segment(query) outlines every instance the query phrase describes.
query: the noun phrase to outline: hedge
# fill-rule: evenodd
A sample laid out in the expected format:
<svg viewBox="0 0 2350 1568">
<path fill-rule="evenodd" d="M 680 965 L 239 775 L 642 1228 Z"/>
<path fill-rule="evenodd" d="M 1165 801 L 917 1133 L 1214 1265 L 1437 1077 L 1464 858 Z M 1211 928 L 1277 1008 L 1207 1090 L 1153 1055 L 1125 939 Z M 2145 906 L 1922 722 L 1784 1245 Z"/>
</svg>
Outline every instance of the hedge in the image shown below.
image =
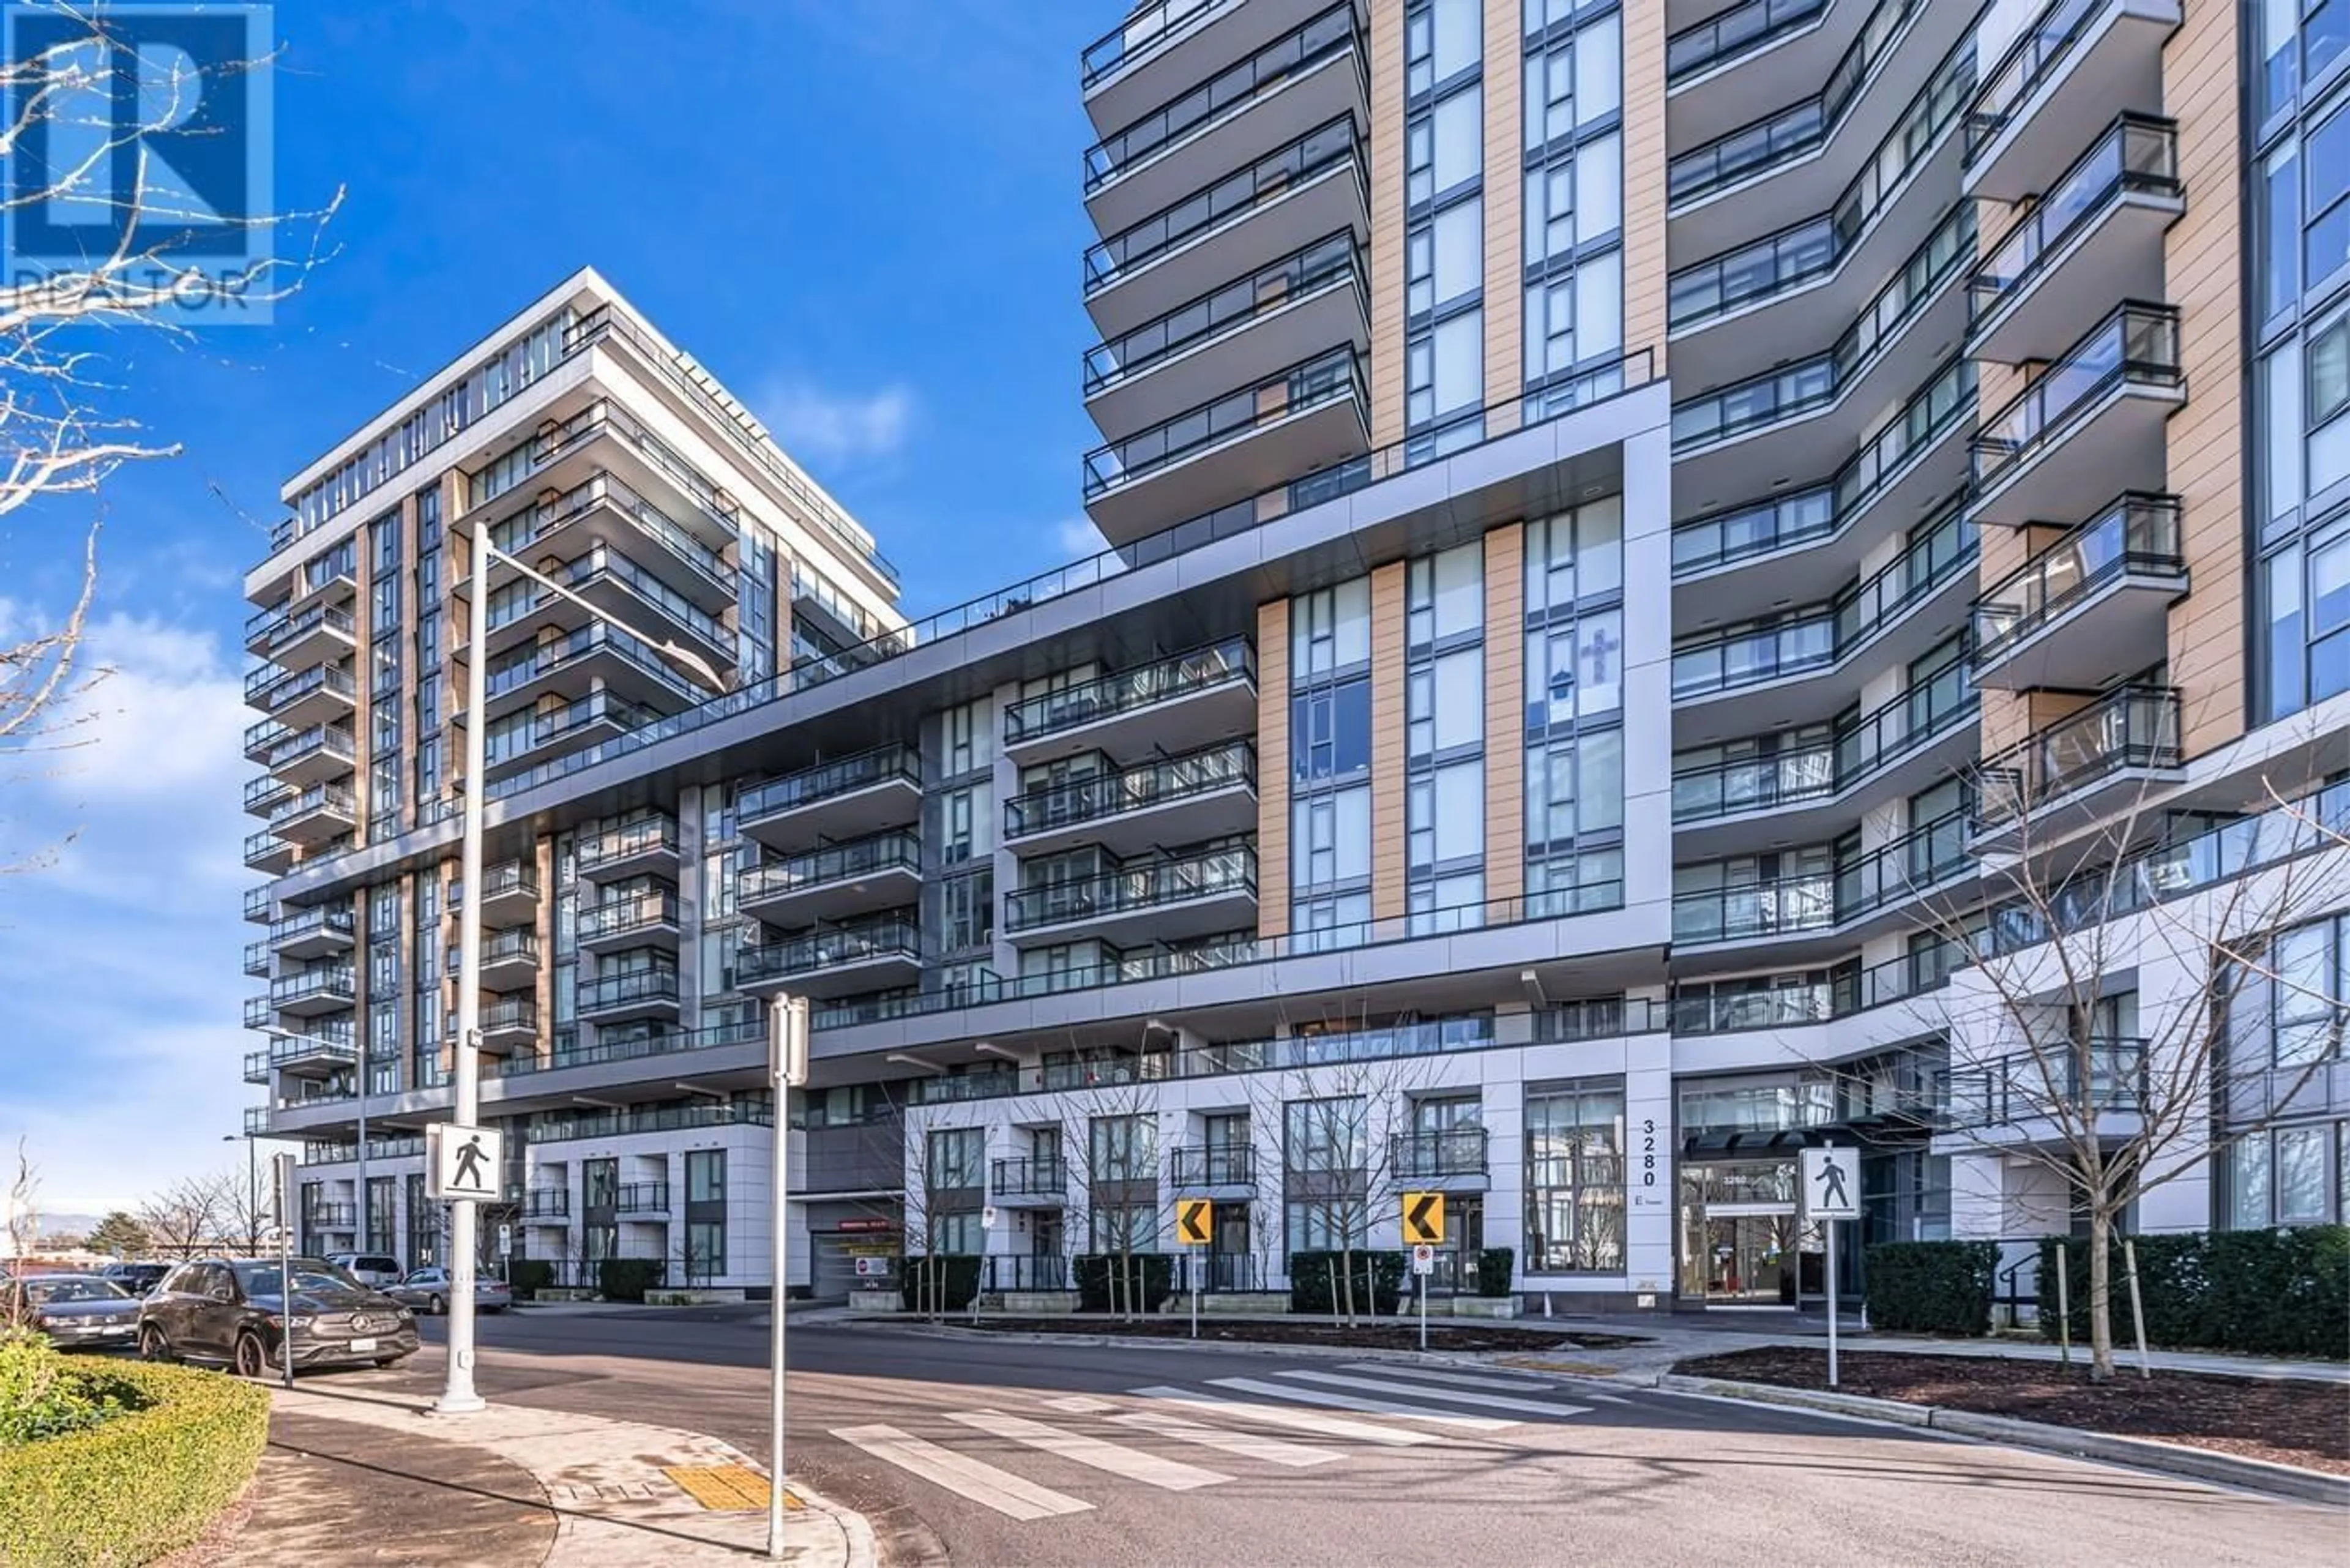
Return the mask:
<svg viewBox="0 0 2350 1568">
<path fill-rule="evenodd" d="M 122 1568 L 152 1561 L 192 1542 L 248 1485 L 266 1442 L 271 1397 L 265 1387 L 206 1370 L 130 1362 L 108 1362 L 76 1375 L 110 1383 L 143 1408 L 78 1433 L 0 1449 L 0 1563 L 8 1568 Z"/>
<path fill-rule="evenodd" d="M 1174 1259 L 1158 1252 L 1137 1252 L 1080 1255 L 1074 1260 L 1073 1275 L 1079 1299 L 1079 1310 L 1087 1312 L 1154 1313 L 1173 1293 Z"/>
<path fill-rule="evenodd" d="M 541 1292 L 553 1286 L 555 1275 L 554 1265 L 546 1260 L 511 1259 L 508 1265 L 508 1278 L 514 1297 L 518 1300 L 536 1300 Z"/>
<path fill-rule="evenodd" d="M 1304 1251 L 1289 1254 L 1292 1313 L 1338 1314 L 1348 1310 L 1342 1284 L 1348 1274 L 1353 1278 L 1352 1308 L 1357 1314 L 1393 1312 L 1402 1293 L 1409 1260 L 1404 1251 L 1356 1249 L 1351 1255 L 1334 1251 Z"/>
<path fill-rule="evenodd" d="M 981 1261 L 978 1256 L 962 1254 L 936 1254 L 906 1258 L 902 1262 L 900 1272 L 903 1307 L 908 1311 L 931 1313 L 968 1309 L 978 1293 Z"/>
<path fill-rule="evenodd" d="M 639 1258 L 606 1258 L 598 1262 L 598 1292 L 607 1302 L 643 1302 L 649 1290 L 660 1288 L 664 1282 L 664 1264 L 660 1260 Z"/>
<path fill-rule="evenodd" d="M 1481 1250 L 1477 1256 L 1476 1289 L 1479 1296 L 1488 1298 L 1503 1298 L 1510 1295 L 1514 1260 L 1513 1249 L 1506 1247 L 1491 1247 Z"/>
<path fill-rule="evenodd" d="M 1946 1241 L 1878 1243 L 1865 1248 L 1866 1299 L 1871 1325 L 1887 1331 L 1980 1336 L 1990 1331 L 1991 1298 L 1999 1252 L 1997 1242 Z"/>
<path fill-rule="evenodd" d="M 2339 1359 L 2350 1358 L 2350 1228 L 2337 1225 L 2272 1230 L 2148 1234 L 2133 1237 L 2147 1341 L 2153 1346 Z M 2040 1248 L 2039 1322 L 2044 1338 L 2058 1337 L 2055 1248 L 2065 1245 L 2073 1334 L 2077 1345 L 2088 1339 L 2089 1248 L 2085 1238 L 2043 1238 Z M 2135 1344 L 2122 1239 L 2116 1237 L 2110 1252 L 2110 1324 L 2116 1347 Z"/>
</svg>

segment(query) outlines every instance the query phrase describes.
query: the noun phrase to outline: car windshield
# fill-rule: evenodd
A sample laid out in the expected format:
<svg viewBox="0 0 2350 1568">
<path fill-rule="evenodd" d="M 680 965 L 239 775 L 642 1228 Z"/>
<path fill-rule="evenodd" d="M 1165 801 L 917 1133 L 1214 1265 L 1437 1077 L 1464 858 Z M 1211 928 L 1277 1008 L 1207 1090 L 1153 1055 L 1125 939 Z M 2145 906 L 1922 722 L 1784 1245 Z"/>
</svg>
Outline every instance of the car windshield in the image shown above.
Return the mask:
<svg viewBox="0 0 2350 1568">
<path fill-rule="evenodd" d="M 77 1302 L 128 1300 L 127 1294 L 109 1282 L 95 1278 L 31 1280 L 25 1286 L 26 1295 L 36 1303 L 46 1305 Z"/>
<path fill-rule="evenodd" d="M 413 1284 L 441 1283 L 444 1277 L 443 1271 L 438 1268 L 419 1269 L 408 1276 L 406 1282 Z"/>
<path fill-rule="evenodd" d="M 338 1272 L 318 1264 L 296 1264 L 293 1271 L 295 1293 L 343 1291 L 352 1288 L 354 1281 Z M 246 1296 L 280 1296 L 281 1271 L 276 1264 L 242 1263 L 234 1266 L 239 1286 Z"/>
</svg>

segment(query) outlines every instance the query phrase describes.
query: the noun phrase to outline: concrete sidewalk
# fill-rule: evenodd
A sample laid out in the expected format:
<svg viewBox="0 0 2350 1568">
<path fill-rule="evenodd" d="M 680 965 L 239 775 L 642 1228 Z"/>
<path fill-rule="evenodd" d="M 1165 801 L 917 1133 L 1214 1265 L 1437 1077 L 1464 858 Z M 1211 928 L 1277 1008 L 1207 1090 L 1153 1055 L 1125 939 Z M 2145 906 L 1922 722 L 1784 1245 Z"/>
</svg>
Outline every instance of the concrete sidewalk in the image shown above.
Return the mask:
<svg viewBox="0 0 2350 1568">
<path fill-rule="evenodd" d="M 765 1558 L 765 1469 L 731 1445 L 690 1431 L 511 1405 L 453 1419 L 431 1416 L 429 1398 L 375 1390 L 275 1390 L 270 1450 L 255 1488 L 252 1513 L 225 1560 L 235 1564 L 347 1560 L 356 1549 L 374 1558 L 389 1548 L 401 1563 L 546 1565 L 549 1568 L 631 1568 L 637 1564 L 737 1564 Z M 872 1568 L 879 1559 L 868 1521 L 794 1483 L 786 1487 L 786 1557 L 799 1568 Z"/>
</svg>

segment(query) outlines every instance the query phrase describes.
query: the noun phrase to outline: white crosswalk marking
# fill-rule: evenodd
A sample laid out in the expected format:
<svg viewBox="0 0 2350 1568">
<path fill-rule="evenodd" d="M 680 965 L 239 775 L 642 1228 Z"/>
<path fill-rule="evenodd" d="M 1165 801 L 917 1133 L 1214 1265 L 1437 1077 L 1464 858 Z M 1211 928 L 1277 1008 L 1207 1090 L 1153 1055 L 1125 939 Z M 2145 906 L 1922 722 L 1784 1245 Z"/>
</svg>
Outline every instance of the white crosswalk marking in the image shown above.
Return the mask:
<svg viewBox="0 0 2350 1568">
<path fill-rule="evenodd" d="M 1440 1438 L 1424 1432 L 1394 1429 L 1318 1412 L 1213 1397 L 1174 1386 L 1159 1386 L 1128 1390 L 1133 1396 L 1195 1408 L 1206 1414 L 1386 1446 L 1418 1446 L 1440 1442 Z"/>
<path fill-rule="evenodd" d="M 1424 1366 L 1371 1363 L 1342 1365 L 1340 1371 L 1438 1383 L 1502 1392 L 1543 1392 L 1556 1389 L 1557 1384 L 1537 1379 L 1482 1374 L 1470 1374 Z"/>
<path fill-rule="evenodd" d="M 1112 1403 L 1085 1396 L 1071 1396 L 1043 1401 L 1047 1407 L 1062 1412 L 1076 1414 L 1086 1414 L 1105 1412 L 1117 1408 Z"/>
<path fill-rule="evenodd" d="M 1141 1428 L 1172 1440 L 1187 1442 L 1255 1460 L 1288 1468 L 1306 1468 L 1345 1458 L 1340 1451 L 1294 1443 L 1260 1435 L 1211 1428 L 1164 1414 L 1146 1411 L 1114 1415 L 1107 1417 L 1112 1423 Z"/>
<path fill-rule="evenodd" d="M 1228 1475 L 993 1410 L 946 1413 L 948 1420 L 1067 1459 L 1077 1463 L 1171 1491 L 1186 1491 L 1231 1480 Z"/>
<path fill-rule="evenodd" d="M 1019 1520 L 1027 1521 L 1091 1510 L 1092 1504 L 1032 1483 L 1014 1474 L 941 1448 L 884 1424 L 834 1430 L 830 1434 L 877 1459 L 896 1466 L 967 1499 Z"/>
<path fill-rule="evenodd" d="M 1212 1386 L 1230 1388 L 1240 1392 L 1378 1415 L 1402 1417 L 1432 1422 L 1463 1431 L 1494 1432 L 1518 1424 L 1513 1421 L 1475 1417 L 1297 1386 L 1294 1384 L 1240 1377 L 1208 1379 Z"/>
<path fill-rule="evenodd" d="M 1523 1412 L 1553 1418 L 1590 1413 L 1589 1407 L 1560 1403 L 1547 1403 L 1469 1390 L 1430 1386 L 1401 1388 L 1381 1380 L 1307 1370 L 1290 1370 L 1277 1374 L 1282 1377 L 1339 1388 L 1357 1389 L 1471 1405 L 1484 1410 Z"/>
</svg>

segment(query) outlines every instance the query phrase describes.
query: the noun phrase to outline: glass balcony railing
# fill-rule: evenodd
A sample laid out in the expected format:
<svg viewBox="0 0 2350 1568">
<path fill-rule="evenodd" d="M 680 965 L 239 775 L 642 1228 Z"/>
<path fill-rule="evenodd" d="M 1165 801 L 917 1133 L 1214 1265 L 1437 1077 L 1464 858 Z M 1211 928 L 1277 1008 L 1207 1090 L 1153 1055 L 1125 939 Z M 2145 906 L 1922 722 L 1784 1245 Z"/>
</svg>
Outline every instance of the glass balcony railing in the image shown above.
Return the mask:
<svg viewBox="0 0 2350 1568">
<path fill-rule="evenodd" d="M 680 674 L 662 654 L 639 639 L 608 621 L 597 620 L 558 638 L 536 645 L 519 656 L 493 665 L 486 676 L 486 694 L 493 699 L 521 690 L 544 678 L 604 653 L 618 658 L 685 702 L 699 701 L 704 691 Z"/>
<path fill-rule="evenodd" d="M 567 1218 L 570 1212 L 569 1192 L 564 1189 L 542 1189 L 527 1192 L 524 1203 L 524 1216 L 527 1219 L 549 1219 Z"/>
<path fill-rule="evenodd" d="M 1299 300 L 1332 286 L 1352 286 L 1359 297 L 1367 296 L 1367 271 L 1352 231 L 1336 234 L 1093 348 L 1084 358 L 1084 392 L 1089 398 L 1250 323 L 1295 306 Z"/>
<path fill-rule="evenodd" d="M 1666 48 L 1668 85 L 1675 85 L 1761 49 L 1818 21 L 1832 0 L 1747 0 L 1669 36 Z M 1857 0 L 1836 0 L 1850 5 Z"/>
<path fill-rule="evenodd" d="M 1669 202 L 1690 202 L 1804 155 L 1832 139 L 1874 68 L 1888 56 L 1911 19 L 1924 10 L 1926 0 L 1879 0 L 1857 35 L 1830 70 L 1819 95 L 1784 108 L 1671 159 L 1667 167 L 1667 191 Z"/>
<path fill-rule="evenodd" d="M 1154 0 L 1133 8 L 1118 26 L 1087 47 L 1081 56 L 1081 87 L 1088 89 L 1112 74 L 1139 63 L 1173 38 L 1239 4 L 1239 0 Z"/>
<path fill-rule="evenodd" d="M 2013 823 L 2057 797 L 2126 769 L 2172 769 L 2179 765 L 2179 694 L 2176 688 L 2134 684 L 2113 690 L 2081 710 L 2059 719 L 2015 747 L 1985 760 L 1977 826 L 1987 830 Z"/>
<path fill-rule="evenodd" d="M 1937 1109 L 1945 1126 L 1974 1129 L 2049 1120 L 2075 1134 L 2091 1134 L 2100 1114 L 2142 1112 L 2147 1106 L 2147 1043 L 2144 1039 L 2095 1038 L 2078 1041 L 2054 1040 L 1983 1063 L 1955 1064 L 1937 1075 Z"/>
<path fill-rule="evenodd" d="M 479 1012 L 479 1028 L 484 1034 L 536 1032 L 538 1017 L 535 1001 L 529 997 L 503 996 L 483 1001 Z M 456 1037 L 457 1019 L 452 1007 L 446 1026 L 447 1037 L 452 1040 Z"/>
<path fill-rule="evenodd" d="M 497 765 L 604 725 L 627 732 L 657 722 L 660 716 L 655 710 L 625 700 L 607 691 L 598 691 L 558 709 L 520 715 L 512 724 L 493 724 L 484 741 L 488 763 Z"/>
<path fill-rule="evenodd" d="M 729 1023 L 691 1031 L 673 1031 L 655 1023 L 647 1034 L 616 1033 L 611 1027 L 598 1029 L 593 1044 L 581 1044 L 567 1031 L 557 1031 L 553 1050 L 544 1058 L 530 1053 L 484 1064 L 484 1075 L 527 1076 L 537 1073 L 621 1061 L 640 1060 L 719 1048 L 764 1044 L 767 1026 L 763 1016 L 751 1023 Z"/>
<path fill-rule="evenodd" d="M 356 624 L 349 611 L 338 606 L 321 603 L 289 616 L 281 607 L 266 607 L 248 618 L 244 627 L 247 646 L 261 658 L 269 658 L 276 650 L 288 645 L 315 629 L 324 628 L 347 639 L 356 639 Z"/>
<path fill-rule="evenodd" d="M 511 962 L 537 963 L 540 952 L 536 933 L 526 927 L 485 933 L 481 943 L 481 961 L 484 967 Z M 462 949 L 452 944 L 447 949 L 445 973 L 454 976 L 458 971 L 462 958 Z"/>
<path fill-rule="evenodd" d="M 635 932 L 676 927 L 680 919 L 680 906 L 675 893 L 668 891 L 646 891 L 608 899 L 582 908 L 577 916 L 577 936 L 581 942 L 623 937 Z"/>
<path fill-rule="evenodd" d="M 1084 459 L 1084 495 L 1089 500 L 1180 464 L 1253 431 L 1275 425 L 1328 405 L 1350 399 L 1367 418 L 1368 404 L 1357 356 L 1351 347 L 1340 347 L 1254 386 L 1232 392 L 1120 441 L 1097 448 Z"/>
<path fill-rule="evenodd" d="M 1235 741 L 1202 751 L 1128 769 L 1114 769 L 1012 798 L 1005 802 L 1005 836 L 1008 840 L 1098 820 L 1236 786 L 1254 785 L 1255 749 L 1246 741 Z"/>
<path fill-rule="evenodd" d="M 1943 987 L 1953 969 L 1970 960 L 1962 949 L 1954 951 L 1939 947 L 1863 968 L 1853 963 L 1814 977 L 1773 977 L 1756 981 L 1696 982 L 1676 986 L 1670 1001 L 1670 1032 L 1677 1035 L 1701 1036 L 1770 1028 L 1789 1028 L 1818 1023 L 1929 993 Z"/>
<path fill-rule="evenodd" d="M 1012 744 L 1026 742 L 1123 713 L 1241 681 L 1254 681 L 1253 648 L 1243 639 L 1232 639 L 1135 670 L 1109 675 L 1018 701 L 1004 710 L 1005 740 Z"/>
<path fill-rule="evenodd" d="M 356 820 L 356 796 L 347 785 L 330 784 L 317 785 L 278 801 L 272 808 L 266 820 L 274 829 L 299 818 L 323 813 L 347 820 Z"/>
<path fill-rule="evenodd" d="M 1693 945 L 1817 933 L 1910 900 L 1973 869 L 1976 863 L 1965 845 L 1965 814 L 1954 811 L 1872 851 L 1830 868 L 1718 888 L 1676 891 L 1673 901 L 1674 940 Z"/>
<path fill-rule="evenodd" d="M 1348 170 L 1367 209 L 1368 192 L 1352 114 L 1336 119 L 1284 148 L 1093 246 L 1086 253 L 1084 291 L 1089 296 L 1114 286 L 1178 247 L 1283 199 L 1305 184 L 1336 171 Z"/>
<path fill-rule="evenodd" d="M 731 650 L 733 637 L 716 620 L 654 576 L 607 545 L 598 542 L 578 556 L 542 574 L 576 593 L 602 580 L 619 584 L 681 626 L 709 647 Z M 557 597 L 554 591 L 529 582 L 516 586 L 525 591 L 502 592 L 493 598 L 489 628 L 494 632 L 536 615 Z M 664 656 L 655 655 L 672 680 L 680 674 Z M 689 685 L 684 689 L 699 696 L 701 689 Z"/>
<path fill-rule="evenodd" d="M 282 1007 L 291 1003 L 317 999 L 348 1002 L 354 997 L 355 975 L 353 966 L 341 964 L 312 968 L 279 977 L 272 982 L 269 999 L 274 1006 Z"/>
<path fill-rule="evenodd" d="M 2177 173 L 2177 131 L 2175 122 L 2125 114 L 2052 187 L 2041 202 L 1988 250 L 1970 282 L 1970 324 L 1978 324 L 2038 276 L 2047 257 L 2062 250 L 2071 237 L 2129 193 L 2178 196 L 2183 190 Z"/>
<path fill-rule="evenodd" d="M 617 1213 L 650 1213 L 666 1214 L 671 1207 L 671 1185 L 665 1181 L 623 1183 L 613 1189 L 612 1207 Z"/>
<path fill-rule="evenodd" d="M 894 957 L 915 962 L 920 954 L 920 929 L 913 911 L 895 911 L 868 919 L 819 928 L 775 941 L 743 947 L 737 953 L 735 967 L 736 983 L 744 985 L 802 976 L 829 969 Z"/>
<path fill-rule="evenodd" d="M 734 810 L 738 823 L 750 823 L 893 782 L 920 788 L 920 757 L 910 747 L 891 746 L 853 756 L 764 783 L 742 791 Z"/>
<path fill-rule="evenodd" d="M 1486 1175 L 1488 1168 L 1488 1131 L 1481 1126 L 1456 1126 L 1445 1129 L 1390 1134 L 1389 1173 L 1396 1179 L 1418 1180 Z"/>
<path fill-rule="evenodd" d="M 1980 493 L 2057 440 L 2073 418 L 2116 388 L 2130 382 L 2171 389 L 2181 382 L 2178 311 L 2171 307 L 2128 301 L 2094 328 L 2021 393 L 1981 421 L 1969 448 L 1974 484 Z"/>
<path fill-rule="evenodd" d="M 1352 52 L 1357 55 L 1356 76 L 1367 99 L 1368 84 L 1360 62 L 1352 0 L 1331 8 L 1093 146 L 1085 154 L 1085 190 L 1088 193 L 1207 126 L 1238 116 L 1284 86 L 1330 60 Z"/>
<path fill-rule="evenodd" d="M 2112 0 L 2051 0 L 2038 17 L 2015 38 L 2004 55 L 1987 71 L 1967 110 L 1964 157 L 1970 167 L 2007 126 L 2017 110 L 2037 88 L 2054 76 L 2096 16 Z"/>
<path fill-rule="evenodd" d="M 2004 655 L 2016 642 L 2107 584 L 2131 573 L 2173 576 L 2185 574 L 2179 503 L 2176 496 L 2130 493 L 1983 595 L 1973 614 L 1974 658 L 1978 667 Z"/>
<path fill-rule="evenodd" d="M 501 863 L 485 869 L 483 879 L 484 898 L 487 900 L 516 896 L 536 899 L 539 889 L 535 866 L 518 860 Z M 447 885 L 445 908 L 453 912 L 464 898 L 463 879 L 452 877 Z"/>
<path fill-rule="evenodd" d="M 1016 931 L 1141 911 L 1221 895 L 1255 896 L 1255 855 L 1245 845 L 1123 866 L 1093 877 L 1022 888 L 1005 897 L 1004 929 Z"/>
<path fill-rule="evenodd" d="M 889 871 L 920 872 L 920 843 L 914 834 L 894 830 L 743 868 L 738 874 L 737 897 L 739 903 L 785 897 L 822 886 Z"/>
<path fill-rule="evenodd" d="M 1883 768 L 1975 721 L 1980 699 L 1953 669 L 1861 715 L 1827 740 L 1767 754 L 1734 758 L 1675 771 L 1672 779 L 1673 819 L 1679 825 L 1832 799 Z"/>
<path fill-rule="evenodd" d="M 355 919 L 351 909 L 342 906 L 317 906 L 290 914 L 272 923 L 269 929 L 269 942 L 274 945 L 281 945 L 319 935 L 335 936 L 348 940 L 355 936 Z"/>
<path fill-rule="evenodd" d="M 1873 227 L 1896 195 L 1954 127 L 1974 83 L 1971 46 L 1964 42 L 1945 62 L 1828 213 L 1801 221 L 1753 243 L 1670 274 L 1668 286 L 1669 330 L 1680 330 L 1798 288 L 1835 272 L 1843 258 Z"/>
<path fill-rule="evenodd" d="M 317 753 L 346 761 L 355 760 L 356 749 L 352 732 L 338 726 L 322 725 L 288 732 L 279 726 L 280 735 L 270 743 L 264 764 L 272 770 L 279 770 Z M 254 732 L 248 731 L 248 743 L 257 739 Z"/>
<path fill-rule="evenodd" d="M 349 670 L 329 665 L 320 665 L 287 673 L 267 665 L 250 673 L 244 688 L 247 702 L 273 712 L 312 694 L 323 691 L 350 702 L 356 702 L 357 685 Z"/>
<path fill-rule="evenodd" d="M 649 810 L 625 819 L 617 824 L 580 837 L 577 851 L 578 870 L 588 874 L 602 867 L 651 854 L 675 854 L 680 846 L 676 821 L 664 813 Z"/>
<path fill-rule="evenodd" d="M 583 483 L 546 501 L 536 503 L 492 526 L 493 546 L 511 556 L 522 556 L 540 540 L 599 507 L 608 508 L 645 537 L 682 560 L 708 581 L 732 592 L 733 576 L 719 553 L 689 532 L 629 486 L 601 470 Z"/>
<path fill-rule="evenodd" d="M 582 1014 L 651 1002 L 675 1002 L 680 996 L 678 971 L 663 967 L 604 975 L 577 983 L 577 1007 Z"/>
</svg>

